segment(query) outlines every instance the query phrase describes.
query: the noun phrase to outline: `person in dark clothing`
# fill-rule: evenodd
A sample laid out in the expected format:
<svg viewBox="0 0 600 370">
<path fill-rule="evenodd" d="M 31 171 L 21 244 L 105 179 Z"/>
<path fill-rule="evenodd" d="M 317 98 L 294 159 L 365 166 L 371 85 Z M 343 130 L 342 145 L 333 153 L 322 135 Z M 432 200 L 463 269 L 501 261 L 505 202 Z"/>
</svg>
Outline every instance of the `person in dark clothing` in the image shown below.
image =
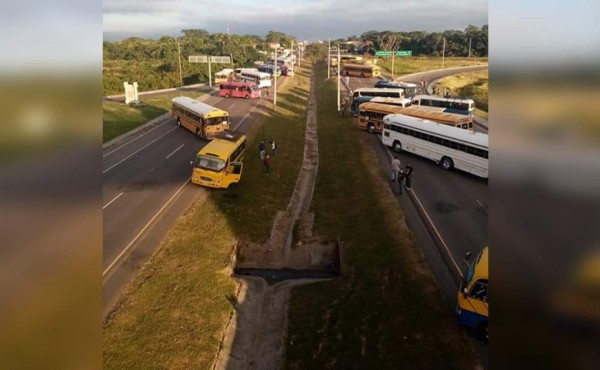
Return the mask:
<svg viewBox="0 0 600 370">
<path fill-rule="evenodd" d="M 266 174 L 269 175 L 270 165 L 270 157 L 269 155 L 265 155 L 263 162 L 265 169 Z"/>
<path fill-rule="evenodd" d="M 260 159 L 263 160 L 264 160 L 266 152 L 266 147 L 264 141 L 261 141 L 259 145 L 259 149 Z"/>
<path fill-rule="evenodd" d="M 404 171 L 402 168 L 397 175 L 398 176 L 397 181 L 398 181 L 399 193 L 401 195 L 403 194 L 404 182 L 405 176 Z"/>
<path fill-rule="evenodd" d="M 411 178 L 413 170 L 413 169 L 409 162 L 405 167 L 404 170 L 404 176 L 406 180 L 406 189 L 411 189 Z"/>
</svg>

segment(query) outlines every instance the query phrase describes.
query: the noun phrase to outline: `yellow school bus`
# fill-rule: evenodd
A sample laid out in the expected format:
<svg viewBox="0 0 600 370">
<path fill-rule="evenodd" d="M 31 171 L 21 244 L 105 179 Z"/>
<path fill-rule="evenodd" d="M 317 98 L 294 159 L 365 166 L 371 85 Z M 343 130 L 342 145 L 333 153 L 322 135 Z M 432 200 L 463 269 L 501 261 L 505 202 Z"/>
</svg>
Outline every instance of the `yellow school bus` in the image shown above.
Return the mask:
<svg viewBox="0 0 600 370">
<path fill-rule="evenodd" d="M 216 134 L 229 130 L 229 114 L 225 111 L 188 97 L 177 97 L 172 100 L 172 114 L 176 119 L 177 124 L 181 127 L 184 127 L 194 133 L 199 138 L 206 140 L 212 139 Z"/>
<path fill-rule="evenodd" d="M 488 285 L 489 275 L 488 265 L 489 257 L 489 247 L 484 247 L 479 253 L 473 261 L 470 261 L 470 254 L 467 254 L 467 258 L 468 266 L 463 280 L 459 288 L 456 312 L 460 323 L 477 330 L 487 342 L 489 336 L 488 332 L 489 318 Z"/>
<path fill-rule="evenodd" d="M 231 185 L 239 182 L 241 178 L 243 165 L 242 161 L 246 145 L 246 135 L 230 132 L 228 133 L 222 133 L 218 135 L 198 152 L 194 160 L 189 162 L 193 167 L 191 181 L 195 184 L 213 188 L 227 188 Z"/>
<path fill-rule="evenodd" d="M 359 128 L 364 129 L 371 133 L 379 132 L 383 132 L 383 118 L 389 114 L 401 114 L 406 115 L 465 129 L 472 129 L 473 123 L 472 117 L 456 114 L 431 111 L 412 106 L 406 107 L 394 104 L 395 101 L 401 102 L 409 99 L 389 99 L 391 102 L 373 102 L 373 100 L 360 104 L 358 110 L 358 124 Z"/>
<path fill-rule="evenodd" d="M 381 75 L 381 71 L 379 66 L 374 65 L 370 64 L 345 64 L 340 71 L 342 75 L 346 76 L 369 77 L 376 77 Z"/>
</svg>

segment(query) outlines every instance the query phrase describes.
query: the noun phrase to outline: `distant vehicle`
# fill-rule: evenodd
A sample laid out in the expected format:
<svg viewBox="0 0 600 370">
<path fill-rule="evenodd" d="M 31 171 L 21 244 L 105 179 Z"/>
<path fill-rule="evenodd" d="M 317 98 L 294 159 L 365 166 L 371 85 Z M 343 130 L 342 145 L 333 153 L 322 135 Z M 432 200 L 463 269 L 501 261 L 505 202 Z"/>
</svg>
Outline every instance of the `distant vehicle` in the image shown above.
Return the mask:
<svg viewBox="0 0 600 370">
<path fill-rule="evenodd" d="M 369 64 L 345 64 L 341 69 L 340 74 L 346 76 L 355 76 L 364 78 L 365 77 L 376 77 L 381 75 L 381 71 L 379 67 L 375 65 Z"/>
<path fill-rule="evenodd" d="M 398 82 L 386 80 L 380 80 L 373 86 L 376 88 L 401 88 L 405 90 L 405 97 L 413 97 L 416 93 L 417 85 L 413 83 L 402 82 Z"/>
<path fill-rule="evenodd" d="M 213 188 L 228 188 L 233 184 L 239 182 L 241 178 L 243 165 L 242 161 L 246 145 L 246 136 L 238 133 L 228 133 L 218 135 L 215 139 L 203 147 L 197 154 L 194 161 L 189 162 L 193 166 L 193 170 L 191 179 L 192 183 Z"/>
<path fill-rule="evenodd" d="M 229 113 L 207 104 L 188 97 L 177 97 L 172 99 L 172 114 L 176 119 L 178 126 L 183 127 L 196 134 L 197 137 L 205 140 L 209 140 L 219 133 L 229 130 Z"/>
<path fill-rule="evenodd" d="M 352 91 L 352 100 L 359 96 L 383 97 L 396 98 L 404 98 L 404 89 L 392 88 L 359 88 Z"/>
<path fill-rule="evenodd" d="M 374 102 L 399 106 L 405 107 L 409 107 L 412 103 L 410 99 L 404 98 L 379 97 L 363 96 L 359 96 L 352 101 L 351 108 L 352 115 L 356 117 L 359 115 L 359 107 L 362 103 L 369 102 Z"/>
<path fill-rule="evenodd" d="M 271 79 L 271 75 L 267 73 L 261 72 L 257 70 L 251 69 L 243 69 L 240 74 L 241 74 L 241 80 L 245 82 L 254 82 L 259 88 L 270 87 L 272 84 Z"/>
<path fill-rule="evenodd" d="M 371 101 L 374 97 L 370 96 L 357 96 L 352 100 L 351 107 L 351 112 L 353 116 L 357 117 L 359 113 L 359 106 L 363 103 Z"/>
<path fill-rule="evenodd" d="M 463 280 L 460 285 L 458 295 L 456 311 L 459 323 L 472 328 L 478 331 L 484 340 L 488 341 L 489 337 L 489 304 L 488 300 L 489 260 L 489 247 L 484 247 L 472 262 L 470 260 L 470 253 L 467 254 L 466 259 L 468 266 Z"/>
<path fill-rule="evenodd" d="M 234 77 L 236 78 L 240 78 L 241 80 L 241 71 L 245 69 L 248 70 L 252 70 L 257 71 L 259 70 L 255 68 L 245 67 L 234 68 Z"/>
<path fill-rule="evenodd" d="M 233 69 L 224 69 L 214 74 L 214 85 L 218 86 L 220 83 L 224 82 L 229 81 L 232 79 L 234 71 Z"/>
<path fill-rule="evenodd" d="M 391 147 L 397 152 L 406 151 L 432 160 L 441 164 L 442 168 L 446 170 L 458 169 L 483 178 L 488 178 L 488 135 L 486 134 L 442 124 L 400 114 L 391 114 L 384 117 L 384 126 L 382 134 L 382 141 L 384 145 Z"/>
<path fill-rule="evenodd" d="M 270 74 L 272 76 L 276 75 L 274 76 L 278 77 L 281 76 L 281 69 L 279 66 L 275 67 L 274 65 L 270 64 L 271 65 L 263 64 L 258 66 L 258 71 Z"/>
<path fill-rule="evenodd" d="M 432 110 L 443 112 L 460 114 L 474 116 L 475 103 L 473 99 L 465 99 L 458 97 L 442 97 L 434 95 L 417 95 L 412 98 L 413 105 Z"/>
<path fill-rule="evenodd" d="M 261 94 L 256 84 L 252 82 L 237 82 L 234 81 L 230 82 L 224 82 L 219 85 L 219 96 L 227 98 L 232 97 L 236 97 L 248 99 L 253 98 L 259 98 Z"/>
<path fill-rule="evenodd" d="M 448 113 L 438 112 L 412 107 L 402 107 L 402 106 L 376 102 L 374 97 L 370 102 L 363 103 L 359 107 L 359 128 L 366 129 L 369 133 L 382 132 L 383 128 L 383 118 L 390 114 L 400 114 L 445 124 L 459 128 L 468 129 L 472 128 L 472 118 L 467 116 Z"/>
<path fill-rule="evenodd" d="M 290 65 L 285 64 L 281 66 L 282 75 L 289 76 L 291 77 L 294 74 L 293 67 Z"/>
</svg>

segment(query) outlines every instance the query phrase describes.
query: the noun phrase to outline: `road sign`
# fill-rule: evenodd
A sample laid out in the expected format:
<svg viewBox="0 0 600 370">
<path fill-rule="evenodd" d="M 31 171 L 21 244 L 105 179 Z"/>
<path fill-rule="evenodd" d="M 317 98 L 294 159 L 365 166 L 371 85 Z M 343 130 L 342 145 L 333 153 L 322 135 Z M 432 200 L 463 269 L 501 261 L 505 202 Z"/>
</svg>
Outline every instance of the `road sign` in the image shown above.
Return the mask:
<svg viewBox="0 0 600 370">
<path fill-rule="evenodd" d="M 392 52 L 390 51 L 376 51 L 375 55 L 378 56 L 391 56 L 392 54 Z"/>
<path fill-rule="evenodd" d="M 208 57 L 206 56 L 189 56 L 189 59 L 188 59 L 190 63 L 207 63 L 208 61 Z"/>
<path fill-rule="evenodd" d="M 219 63 L 226 64 L 230 64 L 231 62 L 230 56 L 211 56 L 210 58 L 210 62 L 213 63 Z"/>
<path fill-rule="evenodd" d="M 412 50 L 398 50 L 400 51 L 396 51 L 395 55 L 398 56 L 412 56 Z"/>
</svg>

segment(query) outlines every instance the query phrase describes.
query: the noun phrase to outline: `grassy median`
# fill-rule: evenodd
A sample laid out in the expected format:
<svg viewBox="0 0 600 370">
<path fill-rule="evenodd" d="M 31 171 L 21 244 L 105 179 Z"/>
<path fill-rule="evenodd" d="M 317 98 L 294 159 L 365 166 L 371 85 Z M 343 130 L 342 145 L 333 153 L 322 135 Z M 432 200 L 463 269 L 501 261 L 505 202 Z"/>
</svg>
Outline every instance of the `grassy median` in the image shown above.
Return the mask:
<svg viewBox="0 0 600 370">
<path fill-rule="evenodd" d="M 287 208 L 302 161 L 304 131 L 309 83 L 309 71 L 299 68 L 296 76 L 285 84 L 279 94 L 277 111 L 273 113 L 272 102 L 257 106 L 253 115 L 259 115 L 253 124 L 245 157 L 242 180 L 235 190 L 222 190 L 206 189 L 190 207 L 165 238 L 160 248 L 127 287 L 122 302 L 104 326 L 103 360 L 105 369 L 209 369 L 214 361 L 226 326 L 233 309 L 237 285 L 225 269 L 234 244 L 238 238 L 248 238 L 254 241 L 266 241 L 277 210 Z M 274 139 L 279 143 L 279 150 L 272 162 L 271 175 L 266 175 L 258 158 L 258 141 Z"/>
<path fill-rule="evenodd" d="M 315 234 L 341 238 L 343 243 L 342 254 L 342 275 L 334 280 L 295 288 L 291 294 L 286 369 L 323 369 L 328 368 L 351 369 L 466 369 L 474 367 L 474 356 L 466 339 L 442 298 L 423 257 L 405 221 L 404 215 L 392 193 L 387 180 L 371 146 L 374 137 L 357 129 L 355 119 L 348 117 L 340 117 L 336 111 L 336 85 L 331 81 L 317 85 L 319 150 L 319 170 L 312 205 L 315 215 Z M 327 70 L 324 66 L 317 66 L 316 81 L 323 81 Z"/>
</svg>

